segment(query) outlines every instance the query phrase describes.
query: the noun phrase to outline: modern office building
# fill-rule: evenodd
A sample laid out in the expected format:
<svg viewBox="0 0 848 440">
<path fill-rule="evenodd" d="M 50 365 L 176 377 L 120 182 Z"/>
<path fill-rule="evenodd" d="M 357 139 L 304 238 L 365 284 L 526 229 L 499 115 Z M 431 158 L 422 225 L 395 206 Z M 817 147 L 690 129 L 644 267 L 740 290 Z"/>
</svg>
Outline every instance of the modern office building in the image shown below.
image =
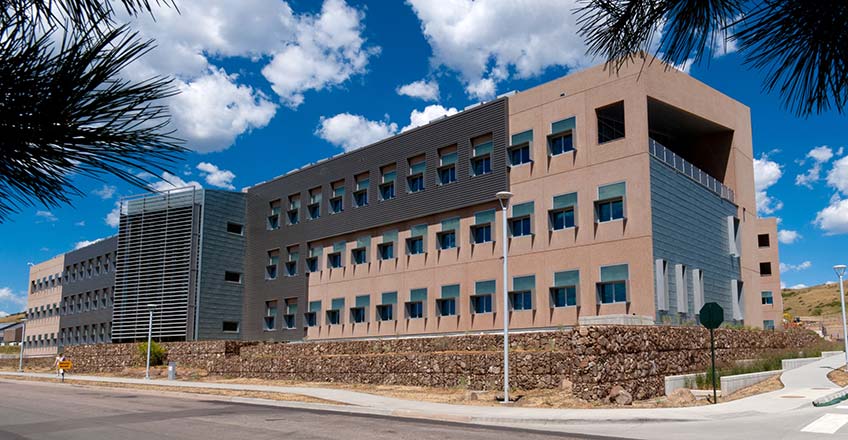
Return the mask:
<svg viewBox="0 0 848 440">
<path fill-rule="evenodd" d="M 758 246 L 758 234 L 775 235 L 775 224 L 756 218 L 749 108 L 684 74 L 658 63 L 629 66 L 615 76 L 598 66 L 486 103 L 359 149 L 313 164 L 247 189 L 247 245 L 242 333 L 243 339 L 318 339 L 489 331 L 502 328 L 502 294 L 508 292 L 509 326 L 514 329 L 548 328 L 588 323 L 694 323 L 703 303 L 717 301 L 725 310 L 726 320 L 757 327 L 777 325 L 778 303 L 765 304 L 760 293 L 779 285 L 779 271 L 766 275 L 760 260 L 768 257 L 776 269 L 776 240 L 769 241 L 775 252 L 766 256 Z M 508 246 L 508 283 L 502 285 L 502 246 Z M 503 190 L 513 194 L 505 211 L 495 195 Z M 508 239 L 502 240 L 504 214 Z"/>
<path fill-rule="evenodd" d="M 160 340 L 239 339 L 243 292 L 244 224 L 244 194 L 224 191 L 182 188 L 164 192 L 145 194 L 122 200 L 118 238 L 111 340 L 118 342 L 147 340 L 150 312 L 153 308 L 153 337 Z"/>
<path fill-rule="evenodd" d="M 27 297 L 26 322 L 24 329 L 24 355 L 29 357 L 48 356 L 56 354 L 58 347 L 57 336 L 59 332 L 60 324 L 59 306 L 62 299 L 62 280 L 64 265 L 64 253 L 38 264 L 30 265 L 29 276 L 29 289 Z"/>
<path fill-rule="evenodd" d="M 757 260 L 759 272 L 759 290 L 763 313 L 763 327 L 767 329 L 782 328 L 784 311 L 781 292 L 780 269 L 777 233 L 777 218 L 763 218 L 758 220 L 757 235 Z"/>
</svg>

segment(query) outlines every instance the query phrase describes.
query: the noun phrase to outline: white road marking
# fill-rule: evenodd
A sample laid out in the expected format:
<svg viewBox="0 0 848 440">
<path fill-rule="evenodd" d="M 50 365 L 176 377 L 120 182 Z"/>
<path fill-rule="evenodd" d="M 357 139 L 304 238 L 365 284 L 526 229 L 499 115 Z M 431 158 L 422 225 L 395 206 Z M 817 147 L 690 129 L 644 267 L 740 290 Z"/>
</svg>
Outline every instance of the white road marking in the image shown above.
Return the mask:
<svg viewBox="0 0 848 440">
<path fill-rule="evenodd" d="M 835 409 L 848 410 L 848 405 L 838 405 L 840 406 L 836 406 Z"/>
<path fill-rule="evenodd" d="M 808 425 L 801 430 L 803 432 L 833 434 L 845 425 L 848 424 L 848 415 L 844 414 L 836 414 L 828 413 Z"/>
</svg>

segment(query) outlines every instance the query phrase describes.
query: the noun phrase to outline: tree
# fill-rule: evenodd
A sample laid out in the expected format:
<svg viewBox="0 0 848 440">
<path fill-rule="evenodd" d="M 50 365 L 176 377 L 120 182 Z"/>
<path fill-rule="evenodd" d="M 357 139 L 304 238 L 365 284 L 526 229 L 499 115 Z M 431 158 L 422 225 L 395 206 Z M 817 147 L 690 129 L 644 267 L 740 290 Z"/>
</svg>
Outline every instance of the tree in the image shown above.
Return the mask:
<svg viewBox="0 0 848 440">
<path fill-rule="evenodd" d="M 177 93 L 168 77 L 155 77 L 140 81 L 131 81 L 121 75 L 123 69 L 153 48 L 153 41 L 143 41 L 125 25 L 114 24 L 112 4 L 108 1 L 88 0 L 4 0 L 0 15 L 0 108 L 0 166 L 0 223 L 22 207 L 40 203 L 47 207 L 71 203 L 71 197 L 83 194 L 75 185 L 74 176 L 81 175 L 98 178 L 108 173 L 143 189 L 148 185 L 137 174 L 143 171 L 158 174 L 186 150 L 169 128 L 170 114 L 163 100 Z M 123 7 L 132 15 L 151 10 L 147 0 L 121 0 Z"/>
<path fill-rule="evenodd" d="M 756 0 L 584 0 L 578 11 L 581 36 L 585 37 L 590 53 L 605 58 L 609 67 L 616 72 L 624 65 L 647 53 L 653 52 L 658 58 L 672 65 L 679 65 L 689 60 L 697 64 L 710 58 L 714 52 L 730 45 L 737 45 L 747 67 L 764 72 L 763 88 L 767 92 L 777 92 L 781 97 L 784 106 L 801 116 L 835 110 L 842 115 L 848 103 L 848 34 L 844 25 L 848 20 L 848 3 L 844 0 Z"/>
</svg>

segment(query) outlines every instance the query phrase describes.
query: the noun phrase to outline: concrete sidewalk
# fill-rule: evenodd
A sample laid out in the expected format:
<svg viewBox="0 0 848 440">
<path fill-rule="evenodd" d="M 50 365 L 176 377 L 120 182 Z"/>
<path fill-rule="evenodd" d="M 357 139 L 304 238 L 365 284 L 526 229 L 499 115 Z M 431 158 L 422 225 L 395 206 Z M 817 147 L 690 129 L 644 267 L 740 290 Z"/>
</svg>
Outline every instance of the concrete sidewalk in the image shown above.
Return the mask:
<svg viewBox="0 0 848 440">
<path fill-rule="evenodd" d="M 260 385 L 138 379 L 71 375 L 65 378 L 80 381 L 166 386 L 173 388 L 193 388 L 297 394 L 347 404 L 343 406 L 321 405 L 326 408 L 338 411 L 492 424 L 564 424 L 588 422 L 616 422 L 625 423 L 691 421 L 705 421 L 750 415 L 780 413 L 811 406 L 812 400 L 836 391 L 838 387 L 826 378 L 827 372 L 844 364 L 844 355 L 836 355 L 787 372 L 780 377 L 786 387 L 780 390 L 725 403 L 714 405 L 680 408 L 633 408 L 565 409 L 530 408 L 507 406 L 477 406 L 448 404 L 416 401 L 387 397 L 347 390 L 305 387 L 269 386 Z M 0 377 L 16 377 L 55 378 L 53 373 L 30 373 L 0 372 Z M 276 402 L 281 406 L 304 406 L 291 402 Z"/>
</svg>

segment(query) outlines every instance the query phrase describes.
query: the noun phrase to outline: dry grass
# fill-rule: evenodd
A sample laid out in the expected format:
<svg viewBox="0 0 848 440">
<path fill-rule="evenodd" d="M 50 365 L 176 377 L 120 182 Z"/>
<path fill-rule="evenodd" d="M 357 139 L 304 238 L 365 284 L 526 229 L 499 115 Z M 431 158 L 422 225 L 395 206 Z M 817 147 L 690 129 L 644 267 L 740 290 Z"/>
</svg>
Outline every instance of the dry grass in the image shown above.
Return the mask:
<svg viewBox="0 0 848 440">
<path fill-rule="evenodd" d="M 793 316 L 814 316 L 835 314 L 841 312 L 838 282 L 830 285 L 819 285 L 801 289 L 782 289 L 782 295 L 784 307 L 784 311 L 788 312 Z"/>
<path fill-rule="evenodd" d="M 848 386 L 848 374 L 845 370 L 840 368 L 841 369 L 836 369 L 831 371 L 827 376 L 830 381 L 834 383 L 840 387 L 844 387 Z"/>
<path fill-rule="evenodd" d="M 0 317 L 0 324 L 5 323 L 17 322 L 18 321 L 24 317 L 24 313 L 20 313 L 12 314 L 4 317 Z"/>
</svg>

